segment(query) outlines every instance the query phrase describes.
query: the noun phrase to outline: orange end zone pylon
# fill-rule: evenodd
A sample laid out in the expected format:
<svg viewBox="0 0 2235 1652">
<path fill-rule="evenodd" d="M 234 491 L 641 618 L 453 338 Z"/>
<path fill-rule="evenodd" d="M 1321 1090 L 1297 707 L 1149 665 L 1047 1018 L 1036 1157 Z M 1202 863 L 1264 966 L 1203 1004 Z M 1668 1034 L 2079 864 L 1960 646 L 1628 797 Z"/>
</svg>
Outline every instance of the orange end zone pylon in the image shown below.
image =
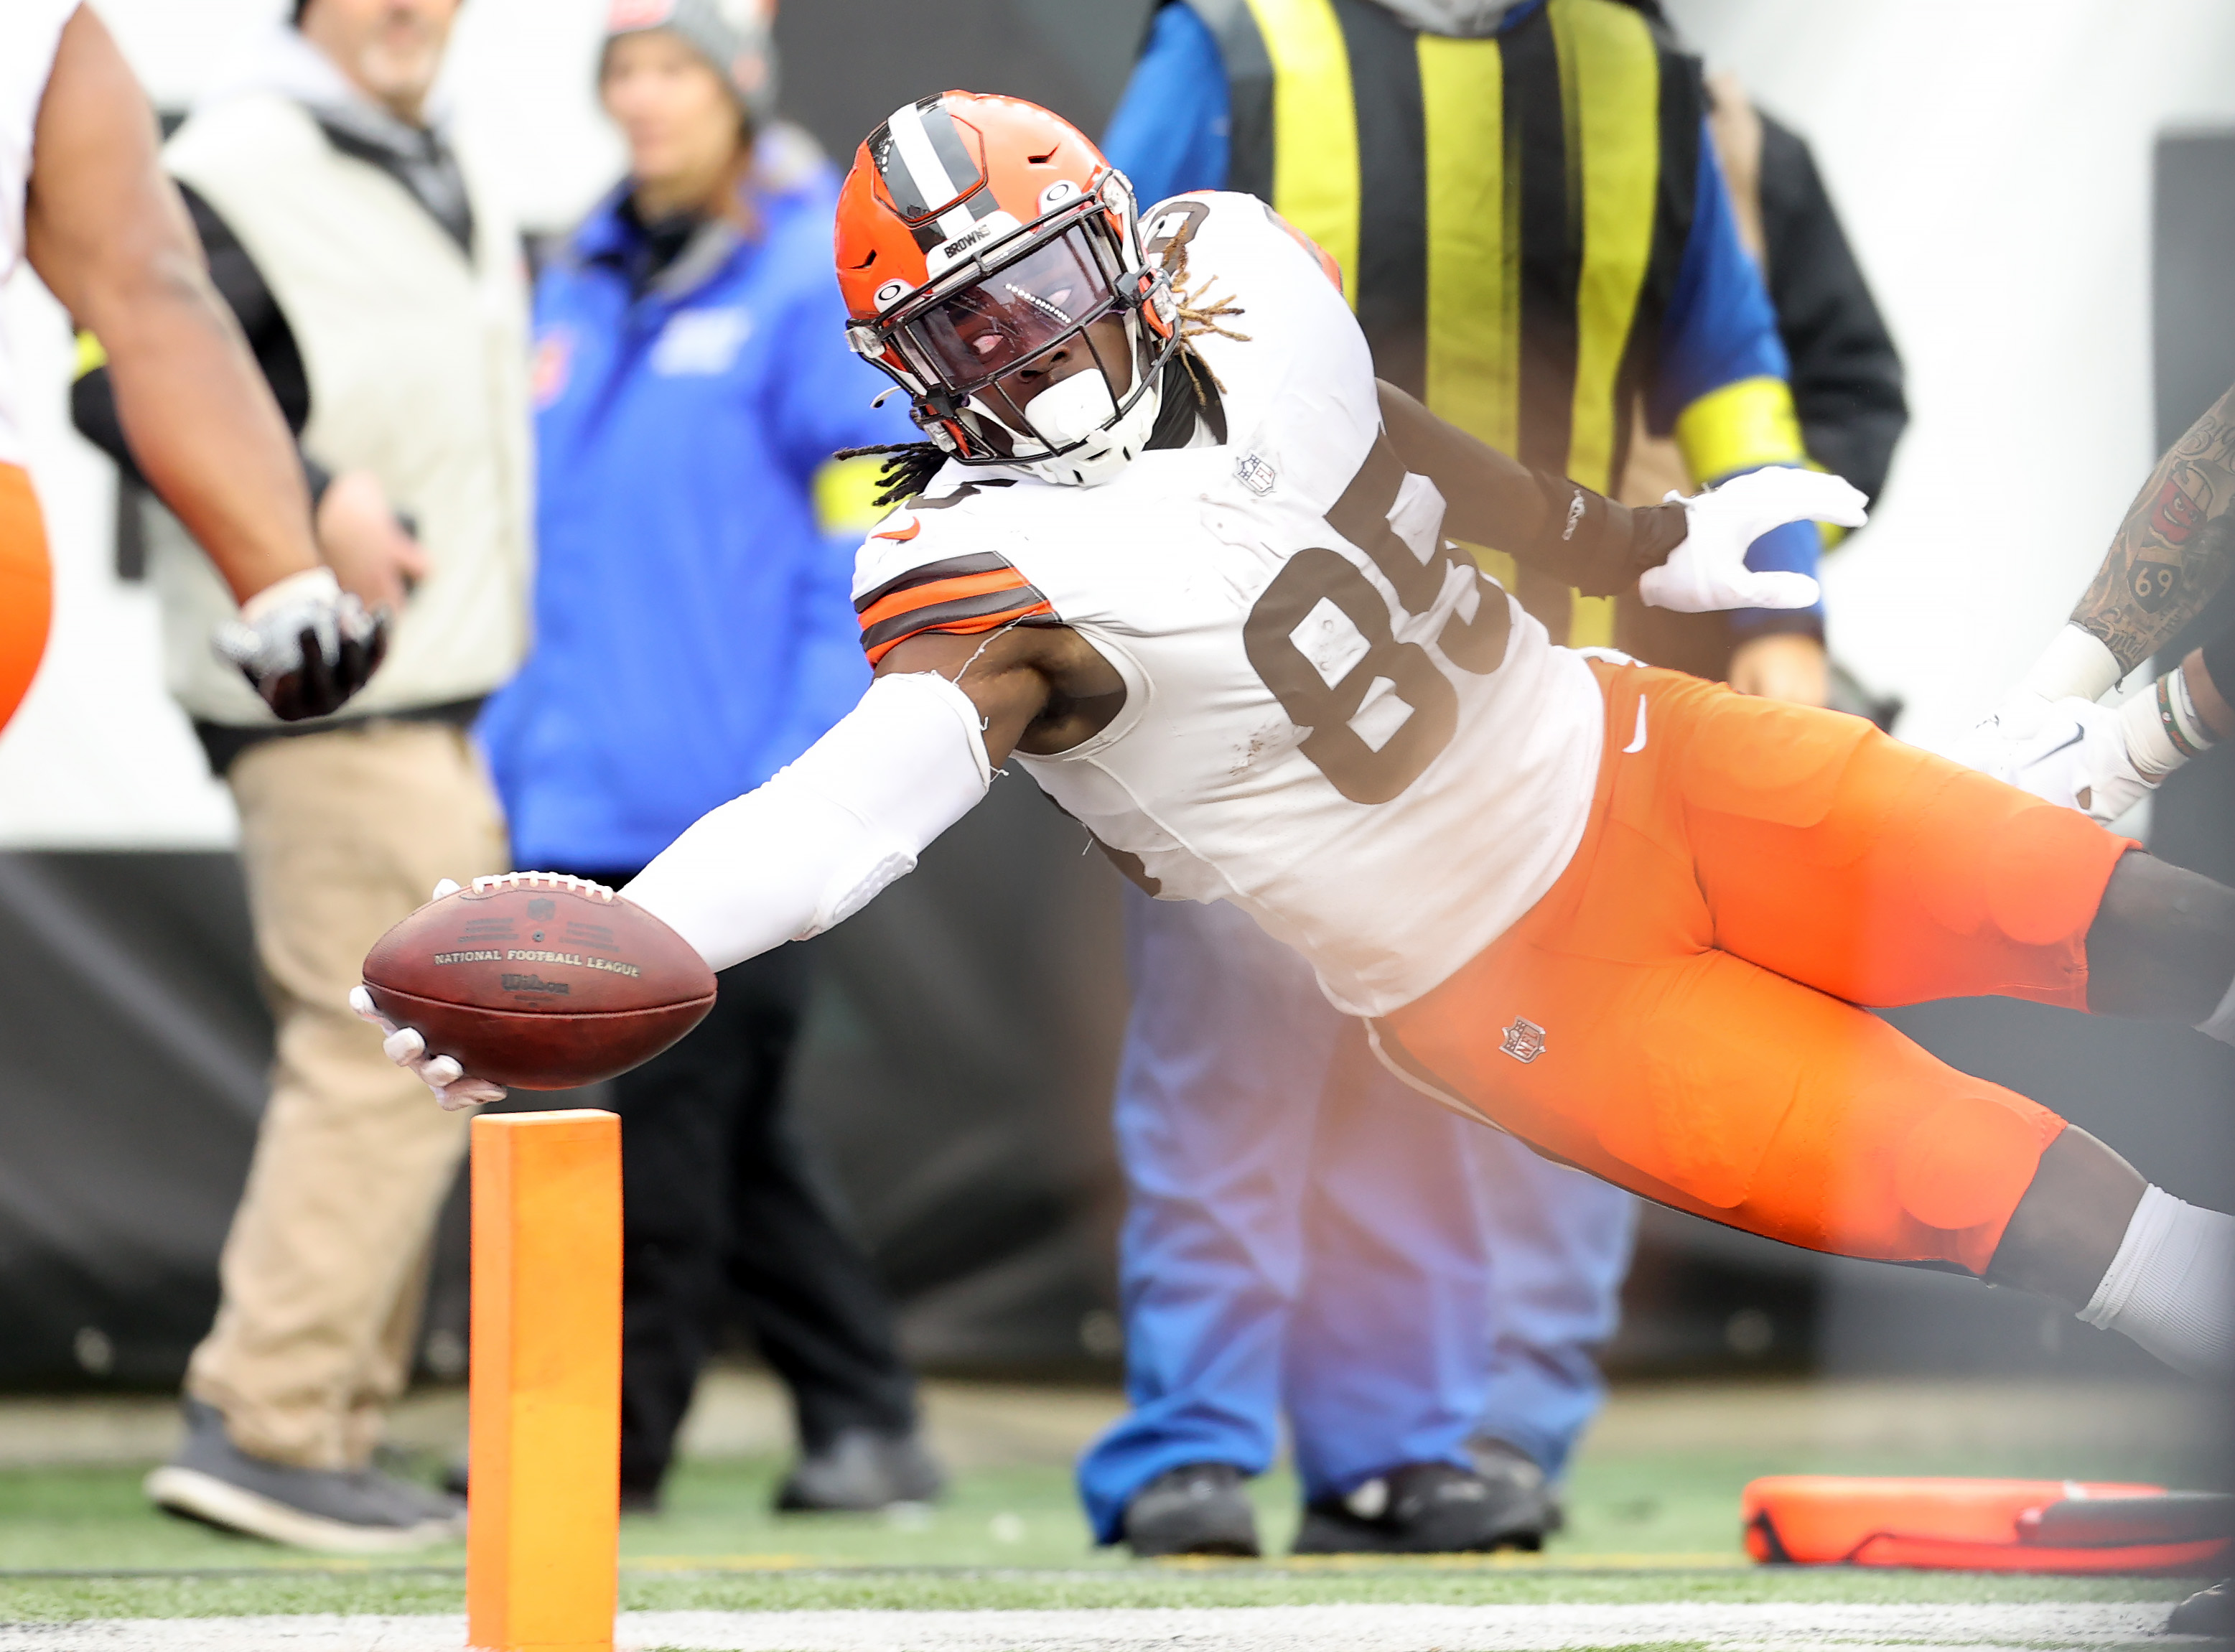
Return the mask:
<svg viewBox="0 0 2235 1652">
<path fill-rule="evenodd" d="M 2157 1572 L 2200 1574 L 2223 1568 L 2230 1546 L 2231 1499 L 2213 1494 L 2173 1492 L 2152 1485 L 1983 1478 L 1781 1476 L 1752 1481 L 1741 1496 L 1746 1547 L 1763 1563 L 2081 1574 Z"/>
<path fill-rule="evenodd" d="M 619 1118 L 610 1111 L 567 1111 L 480 1117 L 472 1123 L 472 1272 L 468 1608 L 469 1647 L 495 1652 L 612 1652 L 616 1616 L 622 1254 Z"/>
</svg>

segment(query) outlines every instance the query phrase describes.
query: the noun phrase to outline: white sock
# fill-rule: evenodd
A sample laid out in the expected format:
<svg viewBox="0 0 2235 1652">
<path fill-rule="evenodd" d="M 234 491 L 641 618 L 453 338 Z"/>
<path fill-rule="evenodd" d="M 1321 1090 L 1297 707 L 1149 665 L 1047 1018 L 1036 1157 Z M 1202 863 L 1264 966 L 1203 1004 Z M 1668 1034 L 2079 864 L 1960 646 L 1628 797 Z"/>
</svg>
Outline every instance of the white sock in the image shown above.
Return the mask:
<svg viewBox="0 0 2235 1652">
<path fill-rule="evenodd" d="M 2235 984 L 2231 984 L 2229 990 L 2212 1015 L 2203 1022 L 2197 1024 L 2197 1029 L 2222 1042 L 2235 1046 Z"/>
<path fill-rule="evenodd" d="M 2176 1369 L 2199 1379 L 2223 1379 L 2235 1372 L 2235 1217 L 2190 1205 L 2153 1185 L 2147 1189 L 2109 1268 L 2079 1319 L 2092 1325 L 2118 1330 Z"/>
</svg>

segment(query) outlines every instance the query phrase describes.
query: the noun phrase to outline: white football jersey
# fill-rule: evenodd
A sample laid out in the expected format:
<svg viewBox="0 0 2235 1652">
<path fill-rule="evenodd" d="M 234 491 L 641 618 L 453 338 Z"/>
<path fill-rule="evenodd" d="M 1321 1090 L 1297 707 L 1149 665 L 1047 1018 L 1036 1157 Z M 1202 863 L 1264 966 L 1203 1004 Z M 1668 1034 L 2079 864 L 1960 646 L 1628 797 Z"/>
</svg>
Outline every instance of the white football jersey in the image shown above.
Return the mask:
<svg viewBox="0 0 2235 1652">
<path fill-rule="evenodd" d="M 0 285 L 14 274 L 23 256 L 25 200 L 31 167 L 36 123 L 62 30 L 78 7 L 79 0 L 0 0 Z M 4 330 L 0 330 L 0 462 L 22 464 L 26 457 L 17 411 L 17 375 Z"/>
<path fill-rule="evenodd" d="M 1381 432 L 1374 374 L 1366 339 L 1308 244 L 1253 196 L 1221 193 L 1180 196 L 1145 215 L 1148 242 L 1196 303 L 1231 302 L 1230 331 L 1193 341 L 1222 386 L 1229 441 L 1145 453 L 1105 486 L 1055 486 L 1015 472 L 950 465 L 863 546 L 855 586 L 869 647 L 928 630 L 986 630 L 990 623 L 1062 624 L 1084 635 L 1125 680 L 1126 704 L 1107 729 L 1061 756 L 1014 758 L 1152 893 L 1163 898 L 1235 901 L 1311 960 L 1330 1000 L 1346 1013 L 1378 1016 L 1424 994 L 1494 940 L 1550 889 L 1581 841 L 1601 749 L 1602 698 L 1589 669 L 1441 538 L 1442 498 L 1427 479 L 1406 473 Z"/>
</svg>

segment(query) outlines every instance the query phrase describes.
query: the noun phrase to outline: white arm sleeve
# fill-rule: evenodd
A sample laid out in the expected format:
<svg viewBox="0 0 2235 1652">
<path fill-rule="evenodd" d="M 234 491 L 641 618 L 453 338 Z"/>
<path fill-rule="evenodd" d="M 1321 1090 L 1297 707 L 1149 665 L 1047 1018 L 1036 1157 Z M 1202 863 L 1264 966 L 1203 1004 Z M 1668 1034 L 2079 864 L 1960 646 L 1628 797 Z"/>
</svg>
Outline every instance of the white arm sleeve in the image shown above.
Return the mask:
<svg viewBox="0 0 2235 1652">
<path fill-rule="evenodd" d="M 857 706 L 791 764 L 754 791 L 708 812 L 626 886 L 626 895 L 677 930 L 717 972 L 790 941 L 817 934 L 856 912 L 888 885 L 914 868 L 920 852 L 983 798 L 992 778 L 977 708 L 956 685 L 937 674 L 903 674 L 876 678 Z"/>
</svg>

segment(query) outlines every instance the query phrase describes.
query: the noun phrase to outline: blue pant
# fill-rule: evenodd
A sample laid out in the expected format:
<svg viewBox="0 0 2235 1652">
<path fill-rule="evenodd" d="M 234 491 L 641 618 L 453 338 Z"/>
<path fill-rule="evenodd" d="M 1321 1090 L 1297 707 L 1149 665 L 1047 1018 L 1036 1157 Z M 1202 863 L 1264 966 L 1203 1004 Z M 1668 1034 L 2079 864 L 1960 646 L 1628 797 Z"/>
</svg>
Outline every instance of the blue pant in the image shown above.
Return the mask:
<svg viewBox="0 0 2235 1652">
<path fill-rule="evenodd" d="M 1116 1540 L 1127 1502 L 1150 1479 L 1183 1463 L 1216 1460 L 1261 1473 L 1273 1460 L 1284 1411 L 1307 1499 L 1339 1494 L 1407 1461 L 1467 1462 L 1463 1442 L 1478 1430 L 1512 1442 L 1555 1474 L 1602 1397 L 1592 1348 L 1612 1331 L 1635 1219 L 1628 1195 L 1537 1157 L 1509 1137 L 1453 1115 L 1389 1077 L 1367 1049 L 1361 1026 L 1328 1006 L 1306 964 L 1233 907 L 1155 901 L 1126 890 L 1127 953 L 1135 995 L 1116 1098 L 1115 1130 L 1130 1192 L 1120 1255 L 1131 1413 L 1091 1447 L 1079 1465 L 1080 1490 L 1098 1539 Z"/>
</svg>

